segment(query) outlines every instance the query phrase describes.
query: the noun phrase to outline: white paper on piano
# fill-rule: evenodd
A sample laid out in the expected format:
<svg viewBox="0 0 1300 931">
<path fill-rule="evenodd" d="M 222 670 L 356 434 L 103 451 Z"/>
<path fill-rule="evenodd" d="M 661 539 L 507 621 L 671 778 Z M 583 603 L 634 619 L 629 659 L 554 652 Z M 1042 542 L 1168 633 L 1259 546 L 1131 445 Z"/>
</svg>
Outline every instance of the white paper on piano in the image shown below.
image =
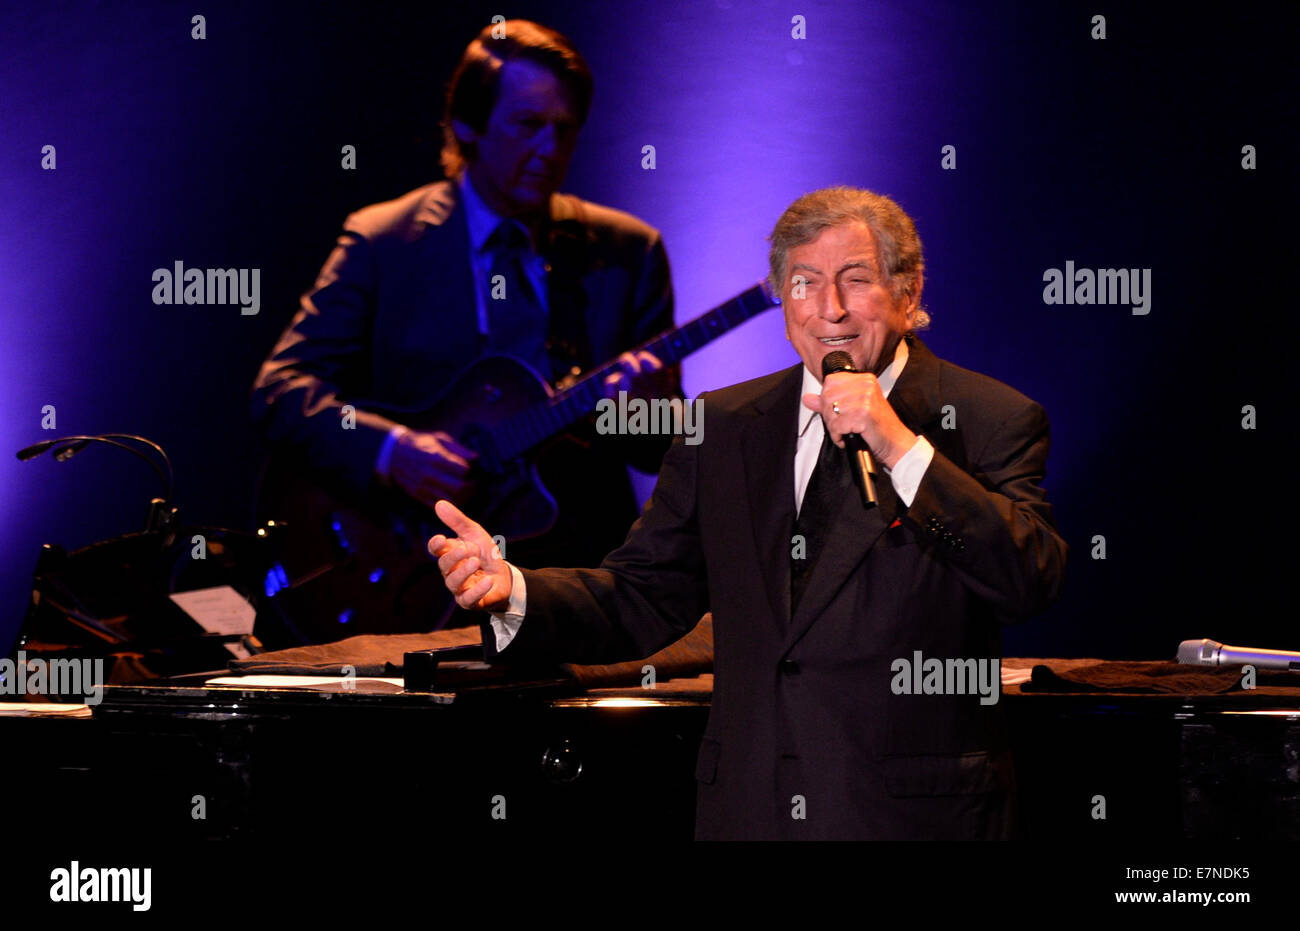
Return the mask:
<svg viewBox="0 0 1300 931">
<path fill-rule="evenodd" d="M 256 674 L 239 676 L 221 676 L 206 680 L 205 685 L 238 686 L 246 686 L 252 688 L 313 688 L 337 686 L 341 688 L 346 687 L 345 683 L 360 684 L 379 683 L 400 688 L 404 686 L 404 679 L 394 677 L 357 677 Z"/>
<path fill-rule="evenodd" d="M 87 704 L 0 702 L 0 717 L 93 717 L 93 712 Z"/>
<path fill-rule="evenodd" d="M 247 635 L 253 632 L 256 613 L 255 608 L 242 596 L 229 585 L 171 594 L 170 598 L 208 633 L 227 635 Z"/>
<path fill-rule="evenodd" d="M 404 679 L 396 677 L 355 677 L 287 675 L 277 674 L 257 674 L 238 676 L 222 676 L 206 680 L 205 685 L 210 687 L 217 686 L 236 687 L 253 689 L 268 688 L 303 689 L 332 692 L 379 693 L 394 693 L 403 692 L 405 688 Z M 456 694 L 450 692 L 436 692 L 430 694 L 436 703 L 453 703 Z"/>
</svg>

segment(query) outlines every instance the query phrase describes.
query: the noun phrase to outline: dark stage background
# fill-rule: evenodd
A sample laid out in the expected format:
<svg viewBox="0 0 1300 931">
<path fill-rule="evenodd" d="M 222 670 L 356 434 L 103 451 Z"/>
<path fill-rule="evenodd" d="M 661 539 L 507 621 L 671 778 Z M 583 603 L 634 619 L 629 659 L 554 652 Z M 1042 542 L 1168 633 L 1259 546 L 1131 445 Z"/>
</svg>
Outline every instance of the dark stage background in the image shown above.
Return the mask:
<svg viewBox="0 0 1300 931">
<path fill-rule="evenodd" d="M 365 204 L 394 197 L 436 178 L 440 92 L 462 47 L 494 13 L 538 19 L 570 35 L 592 63 L 598 92 L 565 189 L 635 213 L 664 231 L 683 322 L 764 275 L 767 233 L 788 202 L 810 189 L 846 182 L 891 194 L 915 217 L 928 254 L 925 299 L 935 321 L 925 338 L 939 355 L 1008 382 L 1044 404 L 1054 424 L 1048 491 L 1072 551 L 1065 599 L 1045 617 L 1007 632 L 1008 654 L 1164 658 L 1186 637 L 1300 650 L 1285 563 L 1297 519 L 1283 478 L 1292 232 L 1283 219 L 1295 163 L 1295 16 L 1233 3 L 1179 16 L 1090 4 L 671 2 L 428 6 L 396 13 L 372 4 L 163 3 L 26 5 L 0 13 L 0 201 L 6 214 L 0 249 L 0 524 L 0 639 L 7 644 L 21 617 L 39 544 L 79 545 L 139 528 L 156 483 L 141 463 L 110 449 L 91 449 L 67 464 L 15 461 L 17 448 L 62 433 L 120 431 L 148 434 L 173 454 L 183 516 L 198 523 L 247 528 L 259 450 L 247 418 L 247 393 L 255 372 L 327 254 L 345 214 Z M 797 361 L 774 311 L 686 362 L 689 394 L 745 379 Z M 154 306 L 152 270 L 184 266 L 261 269 L 261 312 L 248 317 L 233 306 Z M 1045 305 L 1043 271 L 1076 266 L 1151 269 L 1150 314 L 1134 316 L 1126 306 Z M 340 168 L 341 146 L 357 146 L 357 170 Z M 58 433 L 41 430 L 43 406 L 55 407 Z M 207 39 L 191 39 L 193 13 L 206 16 Z M 1259 429 L 1242 429 L 1243 405 L 1255 406 Z M 1243 145 L 1257 148 L 1258 169 L 1242 169 Z M 1092 39 L 1094 13 L 1106 15 L 1106 39 Z M 645 144 L 656 146 L 657 169 L 641 169 Z M 806 17 L 806 40 L 791 38 L 793 16 Z M 41 169 L 45 145 L 56 146 L 57 168 Z M 1106 559 L 1092 559 L 1093 535 L 1105 536 Z M 956 170 L 940 167 L 946 145 L 956 147 Z"/>
</svg>

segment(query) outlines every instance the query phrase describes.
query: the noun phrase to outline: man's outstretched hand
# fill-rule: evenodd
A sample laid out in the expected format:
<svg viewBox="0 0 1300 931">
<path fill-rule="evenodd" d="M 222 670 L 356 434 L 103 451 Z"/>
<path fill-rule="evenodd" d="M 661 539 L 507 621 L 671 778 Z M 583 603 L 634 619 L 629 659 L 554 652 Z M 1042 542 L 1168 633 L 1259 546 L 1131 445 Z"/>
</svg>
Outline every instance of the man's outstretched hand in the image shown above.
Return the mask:
<svg viewBox="0 0 1300 931">
<path fill-rule="evenodd" d="M 436 558 L 445 583 L 463 609 L 502 612 L 507 608 L 512 587 L 512 575 L 508 563 L 502 558 L 492 537 L 483 527 L 466 516 L 451 502 L 445 499 L 435 502 L 435 513 L 457 536 L 451 539 L 439 533 L 428 540 L 428 551 Z"/>
</svg>

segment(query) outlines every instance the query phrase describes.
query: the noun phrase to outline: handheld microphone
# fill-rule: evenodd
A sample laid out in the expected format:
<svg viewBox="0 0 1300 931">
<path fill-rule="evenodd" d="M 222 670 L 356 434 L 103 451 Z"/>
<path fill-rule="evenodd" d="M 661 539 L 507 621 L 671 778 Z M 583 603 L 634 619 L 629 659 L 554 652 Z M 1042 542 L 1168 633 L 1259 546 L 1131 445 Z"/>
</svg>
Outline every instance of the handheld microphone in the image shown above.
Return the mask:
<svg viewBox="0 0 1300 931">
<path fill-rule="evenodd" d="M 844 434 L 845 450 L 849 458 L 850 468 L 858 488 L 863 508 L 870 508 L 878 505 L 873 479 L 875 472 L 874 464 L 868 446 L 858 434 Z M 839 372 L 857 372 L 849 352 L 841 351 L 834 351 L 827 354 L 822 361 L 823 382 L 828 375 Z"/>
<path fill-rule="evenodd" d="M 1249 664 L 1257 667 L 1300 671 L 1300 653 L 1287 651 L 1252 648 L 1233 647 L 1208 639 L 1183 641 L 1178 647 L 1177 658 L 1178 663 L 1220 666 L 1237 666 Z"/>
</svg>

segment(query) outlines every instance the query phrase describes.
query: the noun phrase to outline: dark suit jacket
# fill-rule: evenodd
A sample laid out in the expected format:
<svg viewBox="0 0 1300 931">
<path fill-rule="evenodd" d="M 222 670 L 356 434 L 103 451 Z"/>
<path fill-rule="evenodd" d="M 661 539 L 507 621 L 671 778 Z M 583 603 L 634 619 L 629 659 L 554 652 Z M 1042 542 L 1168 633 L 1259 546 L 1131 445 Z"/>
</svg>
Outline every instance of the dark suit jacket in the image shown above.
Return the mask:
<svg viewBox="0 0 1300 931">
<path fill-rule="evenodd" d="M 655 493 L 625 543 L 596 570 L 526 570 L 526 619 L 501 658 L 557 657 L 590 664 L 647 656 L 691 628 L 705 611 L 713 610 L 716 690 L 698 761 L 697 838 L 979 838 L 1008 836 L 1014 781 L 998 706 L 982 706 L 977 695 L 893 695 L 891 663 L 896 659 L 1000 658 L 1000 625 L 1041 612 L 1060 592 L 1068 547 L 1057 533 L 1041 486 L 1049 444 L 1049 424 L 1042 407 L 1000 382 L 937 359 L 919 339 L 909 338 L 911 355 L 889 398 L 902 421 L 937 450 L 911 506 L 904 508 L 881 470 L 878 509 L 864 512 L 855 496 L 844 503 L 796 613 L 790 613 L 790 563 L 794 515 L 793 467 L 802 366 L 703 395 L 704 441 L 695 447 L 676 442 L 664 459 Z M 954 429 L 943 429 L 945 405 L 953 405 Z M 792 818 L 798 795 L 806 817 Z"/>
<path fill-rule="evenodd" d="M 252 413 L 272 444 L 301 452 L 313 466 L 332 472 L 356 491 L 368 487 L 381 445 L 394 422 L 373 409 L 428 407 L 470 361 L 482 355 L 465 214 L 456 185 L 445 181 L 420 188 L 397 199 L 367 207 L 349 216 L 332 253 L 260 372 L 252 389 Z M 579 363 L 588 369 L 672 326 L 673 304 L 666 254 L 658 232 L 631 215 L 559 193 L 551 199 L 551 223 L 544 252 L 554 269 L 547 279 L 551 314 L 566 312 L 579 321 Z M 668 445 L 668 437 L 590 437 L 592 450 L 559 450 L 549 478 L 585 491 L 596 488 L 615 529 L 592 563 L 620 541 L 637 512 L 623 462 L 654 472 Z M 357 410 L 355 430 L 340 430 L 340 408 L 350 402 Z M 550 487 L 562 509 L 573 502 L 576 490 Z"/>
</svg>

